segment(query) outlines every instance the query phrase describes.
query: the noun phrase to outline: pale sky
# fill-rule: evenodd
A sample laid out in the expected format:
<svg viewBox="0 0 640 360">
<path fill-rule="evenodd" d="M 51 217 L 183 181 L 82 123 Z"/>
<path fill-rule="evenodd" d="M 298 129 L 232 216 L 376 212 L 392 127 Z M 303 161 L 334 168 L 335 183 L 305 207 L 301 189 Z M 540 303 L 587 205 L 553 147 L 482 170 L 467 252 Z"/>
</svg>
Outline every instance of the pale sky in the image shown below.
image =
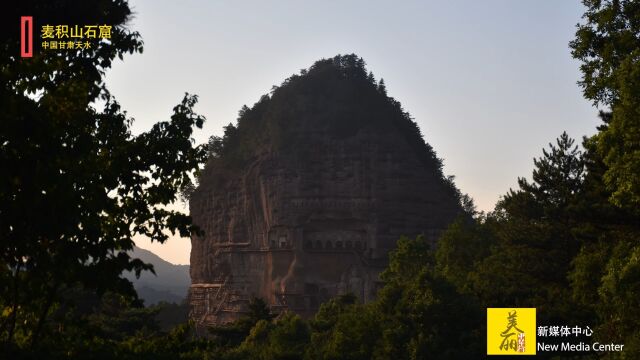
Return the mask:
<svg viewBox="0 0 640 360">
<path fill-rule="evenodd" d="M 541 149 L 566 130 L 574 139 L 593 134 L 598 123 L 597 110 L 584 100 L 576 83 L 580 77 L 578 63 L 571 58 L 568 45 L 584 9 L 578 1 L 537 0 L 521 1 L 275 1 L 195 1 L 135 0 L 129 2 L 136 15 L 129 27 L 142 33 L 145 53 L 126 57 L 107 73 L 107 85 L 129 115 L 135 118 L 134 133 L 148 130 L 154 122 L 167 119 L 186 91 L 200 96 L 196 110 L 208 118 L 204 128 L 195 135 L 197 142 L 205 142 L 210 135 L 221 135 L 223 126 L 236 120 L 238 111 L 244 104 L 251 105 L 290 75 L 320 59 L 353 52 L 362 57 L 378 79 L 384 78 L 389 95 L 397 99 L 418 123 L 427 141 L 444 161 L 445 175 L 455 175 L 457 187 L 473 197 L 480 210 L 491 210 L 500 196 L 515 187 L 518 175 L 530 177 L 534 157 L 540 156 Z M 150 244 L 148 240 L 138 239 L 136 243 L 175 264 L 189 263 L 190 239 L 173 238 L 164 244 Z"/>
</svg>

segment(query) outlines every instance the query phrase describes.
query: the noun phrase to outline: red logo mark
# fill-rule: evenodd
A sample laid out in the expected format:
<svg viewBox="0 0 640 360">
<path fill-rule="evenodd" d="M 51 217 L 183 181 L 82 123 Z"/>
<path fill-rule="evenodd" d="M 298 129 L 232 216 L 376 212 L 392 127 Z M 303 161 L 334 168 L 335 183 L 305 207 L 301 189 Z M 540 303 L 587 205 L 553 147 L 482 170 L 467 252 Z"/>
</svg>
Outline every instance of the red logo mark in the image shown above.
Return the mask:
<svg viewBox="0 0 640 360">
<path fill-rule="evenodd" d="M 33 16 L 21 16 L 21 57 L 33 57 Z"/>
<path fill-rule="evenodd" d="M 517 347 L 517 352 L 521 352 L 521 353 L 525 352 L 525 335 L 524 333 L 520 333 L 518 334 Z"/>
</svg>

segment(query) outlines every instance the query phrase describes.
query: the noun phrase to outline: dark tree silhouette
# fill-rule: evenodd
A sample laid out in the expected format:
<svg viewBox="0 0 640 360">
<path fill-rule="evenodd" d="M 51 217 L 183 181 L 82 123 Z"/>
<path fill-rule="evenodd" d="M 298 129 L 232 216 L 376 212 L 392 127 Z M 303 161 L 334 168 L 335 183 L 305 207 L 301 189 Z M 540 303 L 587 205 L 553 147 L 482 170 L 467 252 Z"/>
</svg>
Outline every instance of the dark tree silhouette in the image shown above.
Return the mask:
<svg viewBox="0 0 640 360">
<path fill-rule="evenodd" d="M 189 176 L 205 159 L 205 148 L 193 146 L 192 134 L 194 127 L 201 127 L 205 119 L 192 111 L 198 97 L 188 95 L 176 106 L 170 120 L 157 123 L 148 131 L 136 136 L 131 134 L 130 127 L 133 120 L 127 117 L 105 87 L 103 76 L 116 57 L 142 51 L 142 42 L 138 34 L 127 29 L 126 24 L 132 14 L 125 0 L 70 1 L 22 1 L 3 10 L 2 27 L 14 27 L 21 15 L 29 14 L 56 24 L 109 24 L 113 26 L 111 41 L 103 40 L 90 49 L 74 51 L 36 51 L 34 58 L 18 58 L 19 35 L 14 31 L 0 31 L 0 168 L 2 172 L 0 183 L 0 324 L 1 341 L 9 347 L 36 345 L 48 328 L 48 320 L 61 301 L 60 293 L 78 286 L 101 294 L 107 291 L 123 292 L 135 295 L 130 283 L 120 276 L 123 269 L 138 272 L 151 268 L 126 254 L 133 246 L 133 235 L 144 235 L 163 243 L 167 238 L 166 230 L 188 236 L 192 230 L 189 216 L 163 208 L 177 199 L 175 194 L 189 184 Z M 100 98 L 105 106 L 97 111 L 93 105 Z"/>
</svg>

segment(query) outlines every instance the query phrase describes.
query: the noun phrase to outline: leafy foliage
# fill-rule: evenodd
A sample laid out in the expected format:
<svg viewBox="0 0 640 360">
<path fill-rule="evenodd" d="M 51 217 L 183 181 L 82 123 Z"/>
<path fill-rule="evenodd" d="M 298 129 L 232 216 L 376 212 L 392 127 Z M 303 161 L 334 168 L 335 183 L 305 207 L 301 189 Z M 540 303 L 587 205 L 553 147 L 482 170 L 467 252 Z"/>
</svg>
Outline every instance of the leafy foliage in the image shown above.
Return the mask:
<svg viewBox="0 0 640 360">
<path fill-rule="evenodd" d="M 127 117 L 105 87 L 103 76 L 115 57 L 143 50 L 138 33 L 128 31 L 125 25 L 132 14 L 126 2 L 99 0 L 91 2 L 70 1 L 22 3 L 5 13 L 12 21 L 1 22 L 7 26 L 26 13 L 63 24 L 94 23 L 114 25 L 111 41 L 104 40 L 91 49 L 79 51 L 40 51 L 31 59 L 19 59 L 14 52 L 20 39 L 14 31 L 3 32 L 0 39 L 2 58 L 0 65 L 0 164 L 3 174 L 0 184 L 0 284 L 2 295 L 0 299 L 0 335 L 7 346 L 36 345 L 45 331 L 54 331 L 47 323 L 56 308 L 63 305 L 61 293 L 78 286 L 95 291 L 98 296 L 108 291 L 135 295 L 130 282 L 120 277 L 123 269 L 138 272 L 152 269 L 139 260 L 130 258 L 127 252 L 132 249 L 134 235 L 144 235 L 163 243 L 168 237 L 166 230 L 187 237 L 193 230 L 189 216 L 164 208 L 176 200 L 176 194 L 189 183 L 190 175 L 205 160 L 205 148 L 193 146 L 192 129 L 202 127 L 204 118 L 192 111 L 198 97 L 188 95 L 175 107 L 170 120 L 157 123 L 148 131 L 134 137 L 129 130 L 133 120 Z M 97 111 L 97 99 L 105 104 Z"/>
<path fill-rule="evenodd" d="M 640 121 L 640 96 L 640 63 L 638 59 L 640 55 L 640 24 L 637 20 L 640 15 L 640 5 L 637 1 L 627 0 L 583 0 L 586 10 L 584 17 L 585 23 L 578 25 L 575 39 L 570 43 L 573 57 L 581 61 L 582 79 L 579 83 L 583 89 L 584 96 L 595 104 L 609 107 L 612 114 L 603 116 L 605 123 L 594 137 L 597 150 L 607 166 L 603 179 L 611 193 L 611 198 L 614 204 L 636 210 L 640 208 Z"/>
<path fill-rule="evenodd" d="M 585 323 L 595 326 L 594 336 L 601 342 L 625 343 L 625 354 L 636 354 L 640 316 L 636 313 L 639 278 L 636 257 L 640 227 L 633 212 L 615 206 L 609 202 L 611 194 L 606 188 L 603 177 L 607 167 L 595 148 L 593 138 L 584 140 L 585 153 L 573 147 L 573 141 L 563 132 L 556 145 L 550 144 L 550 150 L 543 151 L 543 157 L 534 160 L 533 183 L 519 178 L 519 189 L 509 191 L 498 204 L 494 212 L 477 218 L 471 223 L 460 220 L 453 224 L 441 238 L 436 255 L 436 270 L 455 285 L 459 292 L 471 295 L 484 307 L 537 307 L 541 324 L 562 323 Z M 617 354 L 608 354 L 615 359 Z"/>
</svg>

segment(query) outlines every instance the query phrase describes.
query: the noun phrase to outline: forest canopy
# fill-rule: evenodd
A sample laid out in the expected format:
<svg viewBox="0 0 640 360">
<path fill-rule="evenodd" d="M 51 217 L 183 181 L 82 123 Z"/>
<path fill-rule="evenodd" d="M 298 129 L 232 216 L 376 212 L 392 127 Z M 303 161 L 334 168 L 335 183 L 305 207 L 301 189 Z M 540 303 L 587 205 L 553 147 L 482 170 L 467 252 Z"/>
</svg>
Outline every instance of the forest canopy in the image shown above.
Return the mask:
<svg viewBox="0 0 640 360">
<path fill-rule="evenodd" d="M 277 149 L 287 146 L 295 146 L 295 142 L 304 140 L 296 136 L 302 128 L 309 127 L 323 131 L 336 138 L 352 136 L 362 128 L 392 126 L 400 130 L 423 161 L 428 163 L 440 173 L 442 165 L 431 146 L 426 143 L 418 126 L 397 100 L 387 95 L 384 80 L 377 81 L 372 73 L 367 71 L 364 60 L 353 53 L 317 61 L 309 68 L 284 80 L 280 86 L 274 86 L 270 94 L 264 95 L 250 108 L 245 105 L 239 112 L 237 123 L 226 126 L 223 137 L 212 136 L 209 142 L 209 155 L 215 159 L 222 158 L 227 166 L 235 162 L 242 164 L 254 155 L 263 146 L 269 144 Z"/>
</svg>

